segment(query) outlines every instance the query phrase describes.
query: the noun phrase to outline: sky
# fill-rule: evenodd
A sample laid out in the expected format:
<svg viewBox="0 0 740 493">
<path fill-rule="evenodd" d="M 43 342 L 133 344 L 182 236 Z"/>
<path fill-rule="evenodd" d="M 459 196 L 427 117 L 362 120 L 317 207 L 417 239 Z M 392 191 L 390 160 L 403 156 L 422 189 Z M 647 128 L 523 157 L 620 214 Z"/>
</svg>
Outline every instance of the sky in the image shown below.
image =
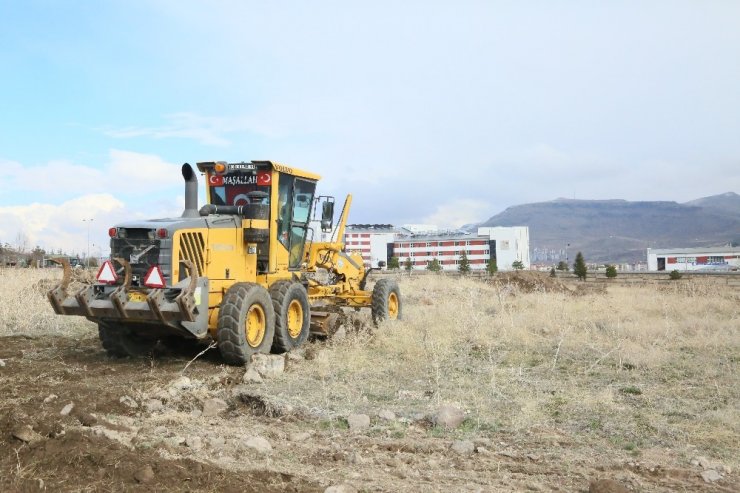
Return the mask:
<svg viewBox="0 0 740 493">
<path fill-rule="evenodd" d="M 740 189 L 740 2 L 735 0 L 595 1 L 321 1 L 144 1 L 0 0 L 0 242 L 105 255 L 108 249 L 107 229 L 117 222 L 132 219 L 179 216 L 185 199 L 180 168 L 183 162 L 272 160 L 322 174 L 318 192 L 339 197 L 354 194 L 350 223 L 427 223 L 447 229 L 485 220 L 510 206 L 559 198 L 685 201 Z"/>
</svg>

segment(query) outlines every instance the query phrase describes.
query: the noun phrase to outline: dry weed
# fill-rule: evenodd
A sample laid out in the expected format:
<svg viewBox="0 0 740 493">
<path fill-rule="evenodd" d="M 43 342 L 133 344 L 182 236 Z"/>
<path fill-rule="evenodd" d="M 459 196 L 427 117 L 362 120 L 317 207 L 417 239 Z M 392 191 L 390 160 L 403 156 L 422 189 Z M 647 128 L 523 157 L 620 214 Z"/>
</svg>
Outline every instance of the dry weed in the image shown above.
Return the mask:
<svg viewBox="0 0 740 493">
<path fill-rule="evenodd" d="M 0 268 L 0 336 L 21 335 L 32 337 L 51 334 L 56 335 L 78 335 L 95 327 L 82 317 L 62 317 L 55 315 L 46 297 L 46 292 L 54 286 L 61 278 L 62 270 L 54 268 L 41 269 Z"/>
<path fill-rule="evenodd" d="M 290 374 L 274 384 L 273 392 L 298 391 L 302 402 L 320 403 L 323 414 L 341 416 L 353 412 L 388 409 L 407 417 L 433 412 L 441 403 L 457 403 L 469 412 L 468 429 L 477 433 L 498 429 L 519 432 L 537 426 L 565 428 L 576 434 L 590 434 L 631 450 L 643 447 L 702 443 L 727 456 L 740 433 L 740 379 L 736 368 L 740 357 L 740 309 L 734 297 L 711 285 L 694 286 L 689 289 L 656 289 L 652 287 L 609 287 L 608 292 L 593 292 L 574 297 L 569 292 L 537 290 L 513 293 L 510 284 L 492 285 L 479 281 L 438 276 L 401 277 L 405 315 L 402 322 L 385 324 L 371 334 L 358 332 L 325 347 L 318 358 L 300 374 Z"/>
</svg>

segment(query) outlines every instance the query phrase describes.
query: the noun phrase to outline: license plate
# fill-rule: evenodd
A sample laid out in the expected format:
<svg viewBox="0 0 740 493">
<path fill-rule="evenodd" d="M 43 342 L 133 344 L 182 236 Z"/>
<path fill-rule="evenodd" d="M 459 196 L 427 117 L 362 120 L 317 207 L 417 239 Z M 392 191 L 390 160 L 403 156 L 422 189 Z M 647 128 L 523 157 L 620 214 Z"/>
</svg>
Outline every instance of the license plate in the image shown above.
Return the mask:
<svg viewBox="0 0 740 493">
<path fill-rule="evenodd" d="M 128 295 L 128 300 L 132 302 L 145 302 L 147 297 L 148 296 L 144 293 L 136 292 L 129 292 Z"/>
</svg>

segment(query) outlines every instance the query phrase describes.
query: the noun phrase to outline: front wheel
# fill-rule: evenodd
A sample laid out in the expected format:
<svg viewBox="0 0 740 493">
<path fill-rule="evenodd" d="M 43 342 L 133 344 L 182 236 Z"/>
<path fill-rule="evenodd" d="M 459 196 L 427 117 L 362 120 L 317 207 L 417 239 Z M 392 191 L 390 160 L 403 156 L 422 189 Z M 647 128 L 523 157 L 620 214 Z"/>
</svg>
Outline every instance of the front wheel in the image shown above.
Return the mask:
<svg viewBox="0 0 740 493">
<path fill-rule="evenodd" d="M 226 362 L 233 365 L 243 365 L 249 362 L 252 355 L 256 353 L 268 353 L 272 345 L 274 334 L 275 316 L 270 296 L 266 289 L 259 284 L 251 283 L 236 283 L 228 290 L 223 298 L 218 316 L 217 342 L 220 353 Z"/>
<path fill-rule="evenodd" d="M 269 292 L 272 298 L 275 315 L 275 337 L 272 350 L 279 353 L 289 351 L 303 344 L 308 338 L 310 331 L 310 306 L 306 289 L 300 283 L 288 281 L 278 281 L 271 286 Z"/>
<path fill-rule="evenodd" d="M 396 281 L 392 279 L 380 279 L 374 286 L 372 294 L 372 303 L 371 307 L 373 322 L 377 325 L 384 320 L 400 320 L 402 317 L 402 305 L 401 301 L 400 290 Z"/>
</svg>

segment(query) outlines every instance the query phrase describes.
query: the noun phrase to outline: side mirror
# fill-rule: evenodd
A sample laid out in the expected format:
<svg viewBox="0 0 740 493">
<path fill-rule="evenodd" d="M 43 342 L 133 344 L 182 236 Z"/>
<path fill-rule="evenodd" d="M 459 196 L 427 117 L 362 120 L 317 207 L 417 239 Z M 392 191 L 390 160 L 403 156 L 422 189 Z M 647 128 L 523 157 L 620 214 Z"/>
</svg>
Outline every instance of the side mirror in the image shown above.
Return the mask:
<svg viewBox="0 0 740 493">
<path fill-rule="evenodd" d="M 334 202 L 327 201 L 322 203 L 322 209 L 321 228 L 323 232 L 331 232 L 333 227 Z"/>
</svg>

